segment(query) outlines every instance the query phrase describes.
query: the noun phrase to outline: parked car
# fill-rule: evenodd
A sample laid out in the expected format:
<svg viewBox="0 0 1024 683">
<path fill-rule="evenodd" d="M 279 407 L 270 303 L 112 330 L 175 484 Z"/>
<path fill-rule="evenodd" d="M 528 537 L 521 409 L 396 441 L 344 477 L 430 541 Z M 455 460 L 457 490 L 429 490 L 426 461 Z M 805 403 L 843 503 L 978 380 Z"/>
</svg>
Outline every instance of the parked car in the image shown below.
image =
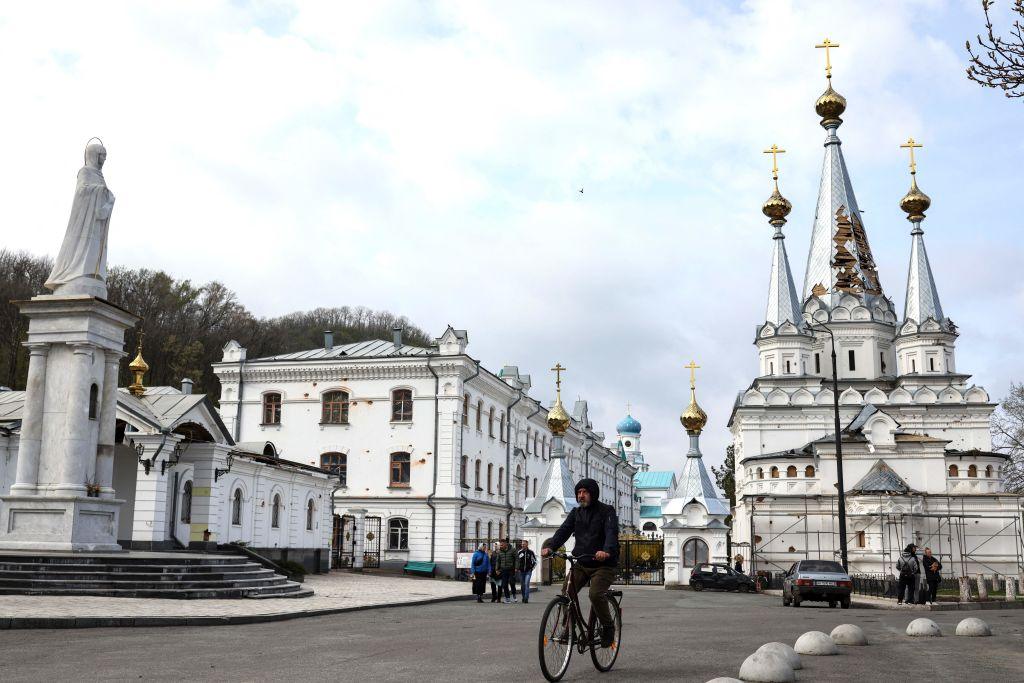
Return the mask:
<svg viewBox="0 0 1024 683">
<path fill-rule="evenodd" d="M 825 560 L 802 560 L 793 564 L 784 578 L 782 592 L 783 606 L 799 607 L 802 601 L 827 601 L 833 609 L 838 605 L 845 609 L 850 608 L 852 588 L 852 579 L 839 563 Z"/>
<path fill-rule="evenodd" d="M 707 588 L 713 588 L 732 591 L 748 592 L 756 590 L 754 580 L 745 574 L 737 571 L 725 564 L 702 563 L 692 569 L 689 582 L 690 587 L 697 592 Z"/>
</svg>

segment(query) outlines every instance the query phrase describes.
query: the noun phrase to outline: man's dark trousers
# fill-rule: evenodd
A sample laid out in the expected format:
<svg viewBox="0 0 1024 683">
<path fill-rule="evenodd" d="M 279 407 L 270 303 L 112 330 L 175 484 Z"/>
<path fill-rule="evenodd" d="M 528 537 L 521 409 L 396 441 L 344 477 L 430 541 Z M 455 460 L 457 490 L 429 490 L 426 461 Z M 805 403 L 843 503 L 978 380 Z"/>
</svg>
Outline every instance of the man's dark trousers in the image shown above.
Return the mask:
<svg viewBox="0 0 1024 683">
<path fill-rule="evenodd" d="M 899 602 L 905 601 L 912 604 L 916 602 L 916 588 L 918 581 L 918 576 L 915 574 L 908 576 L 900 576 L 898 584 L 897 598 Z"/>
<path fill-rule="evenodd" d="M 928 601 L 934 603 L 936 599 L 937 593 L 941 579 L 939 575 L 929 576 L 927 577 L 928 591 Z"/>
<path fill-rule="evenodd" d="M 614 623 L 610 605 L 608 599 L 605 594 L 614 582 L 615 574 L 615 568 L 606 566 L 592 567 L 584 567 L 578 563 L 573 566 L 572 573 L 573 582 L 577 589 L 581 588 L 589 582 L 589 598 L 594 610 L 602 624 L 609 625 Z"/>
</svg>

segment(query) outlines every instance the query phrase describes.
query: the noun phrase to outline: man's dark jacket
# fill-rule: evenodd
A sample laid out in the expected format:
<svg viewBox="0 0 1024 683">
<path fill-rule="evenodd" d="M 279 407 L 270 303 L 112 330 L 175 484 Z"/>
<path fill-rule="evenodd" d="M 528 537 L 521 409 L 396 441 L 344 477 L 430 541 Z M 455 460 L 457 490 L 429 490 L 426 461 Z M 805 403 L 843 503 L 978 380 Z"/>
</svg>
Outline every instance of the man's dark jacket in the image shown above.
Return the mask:
<svg viewBox="0 0 1024 683">
<path fill-rule="evenodd" d="M 930 556 L 924 555 L 922 559 L 926 572 L 926 578 L 930 580 L 938 580 L 940 577 L 939 573 L 942 567 L 942 566 L 938 559 L 934 556 Z"/>
<path fill-rule="evenodd" d="M 609 558 L 602 563 L 590 558 L 579 561 L 583 566 L 590 567 L 606 566 L 611 567 L 617 566 L 619 552 L 617 515 L 613 507 L 599 501 L 599 485 L 594 479 L 585 478 L 579 481 L 573 491 L 585 489 L 591 494 L 591 502 L 588 507 L 579 506 L 573 509 L 553 536 L 544 543 L 544 547 L 556 550 L 564 544 L 570 536 L 575 536 L 575 546 L 572 552 L 574 556 L 591 555 L 601 550 L 609 554 Z"/>
</svg>

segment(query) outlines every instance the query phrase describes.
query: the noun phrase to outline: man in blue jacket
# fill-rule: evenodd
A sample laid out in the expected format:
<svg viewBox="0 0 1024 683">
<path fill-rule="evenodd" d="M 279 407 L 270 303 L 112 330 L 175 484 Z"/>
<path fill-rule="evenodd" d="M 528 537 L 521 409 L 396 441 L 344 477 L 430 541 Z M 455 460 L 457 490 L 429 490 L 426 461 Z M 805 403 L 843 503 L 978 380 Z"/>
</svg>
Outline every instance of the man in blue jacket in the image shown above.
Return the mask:
<svg viewBox="0 0 1024 683">
<path fill-rule="evenodd" d="M 473 575 L 472 586 L 473 594 L 477 596 L 477 602 L 482 603 L 488 574 L 490 573 L 490 561 L 485 544 L 480 544 L 478 548 L 474 553 L 471 560 L 471 571 Z"/>
<path fill-rule="evenodd" d="M 590 582 L 589 599 L 602 625 L 601 647 L 610 647 L 615 641 L 614 621 L 606 593 L 614 581 L 619 551 L 617 514 L 613 506 L 599 502 L 599 484 L 591 478 L 583 478 L 576 484 L 575 491 L 579 506 L 571 511 L 555 534 L 543 544 L 542 556 L 546 556 L 563 545 L 570 536 L 575 536 L 574 556 L 592 556 L 574 563 L 572 573 L 573 583 L 578 589 Z"/>
</svg>

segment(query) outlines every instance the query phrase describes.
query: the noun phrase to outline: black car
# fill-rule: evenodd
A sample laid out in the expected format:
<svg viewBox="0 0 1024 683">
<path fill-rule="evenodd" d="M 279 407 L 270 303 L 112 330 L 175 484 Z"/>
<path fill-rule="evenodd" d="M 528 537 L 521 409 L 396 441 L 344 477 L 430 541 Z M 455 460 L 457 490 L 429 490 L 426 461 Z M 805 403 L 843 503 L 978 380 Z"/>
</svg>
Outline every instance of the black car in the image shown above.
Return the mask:
<svg viewBox="0 0 1024 683">
<path fill-rule="evenodd" d="M 756 590 L 754 580 L 750 577 L 733 569 L 726 564 L 703 563 L 696 566 L 692 569 L 689 582 L 690 587 L 697 592 L 707 588 L 713 588 L 732 591 L 748 592 Z"/>
<path fill-rule="evenodd" d="M 793 564 L 783 581 L 782 596 L 783 606 L 799 607 L 802 601 L 828 601 L 830 608 L 839 605 L 845 609 L 850 608 L 852 588 L 852 579 L 839 563 L 825 560 L 802 560 Z"/>
</svg>

